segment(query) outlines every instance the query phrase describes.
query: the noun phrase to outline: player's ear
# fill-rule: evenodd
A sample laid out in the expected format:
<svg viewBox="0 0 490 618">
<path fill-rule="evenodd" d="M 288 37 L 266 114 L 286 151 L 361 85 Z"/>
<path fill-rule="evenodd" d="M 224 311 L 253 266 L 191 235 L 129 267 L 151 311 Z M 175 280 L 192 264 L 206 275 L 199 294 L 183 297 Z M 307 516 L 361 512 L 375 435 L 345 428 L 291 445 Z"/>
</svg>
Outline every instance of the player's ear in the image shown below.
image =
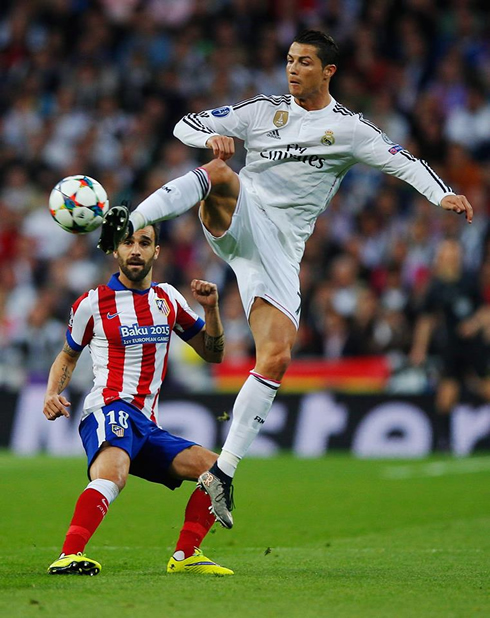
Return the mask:
<svg viewBox="0 0 490 618">
<path fill-rule="evenodd" d="M 156 261 L 159 255 L 160 251 L 160 245 L 157 245 L 155 249 L 155 253 L 153 259 L 155 261 Z"/>
<path fill-rule="evenodd" d="M 333 64 L 329 64 L 325 66 L 323 70 L 324 76 L 327 79 L 331 79 L 335 73 L 337 69 L 337 66 Z"/>
</svg>

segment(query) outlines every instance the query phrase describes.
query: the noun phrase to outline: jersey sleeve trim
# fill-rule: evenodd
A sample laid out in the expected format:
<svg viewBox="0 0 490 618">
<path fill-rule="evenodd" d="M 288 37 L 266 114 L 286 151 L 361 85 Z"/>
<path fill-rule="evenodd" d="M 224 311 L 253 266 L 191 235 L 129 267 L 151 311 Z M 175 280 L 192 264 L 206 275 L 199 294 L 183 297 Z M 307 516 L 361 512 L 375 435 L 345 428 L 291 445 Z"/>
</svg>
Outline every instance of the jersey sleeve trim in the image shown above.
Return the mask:
<svg viewBox="0 0 490 618">
<path fill-rule="evenodd" d="M 353 116 L 356 114 L 344 106 L 337 102 L 336 102 L 334 107 L 333 110 L 334 113 L 338 113 L 345 116 Z"/>
<path fill-rule="evenodd" d="M 181 332 L 175 331 L 178 336 L 184 341 L 188 341 L 201 331 L 205 324 L 204 320 L 202 318 L 198 317 L 196 321 L 192 327 L 186 330 Z"/>
<path fill-rule="evenodd" d="M 67 329 L 66 334 L 66 339 L 68 344 L 74 351 L 79 352 L 83 351 L 84 347 L 85 346 L 77 344 L 73 338 L 69 329 Z"/>
<path fill-rule="evenodd" d="M 290 104 L 291 95 L 271 96 L 262 95 L 258 95 L 252 98 L 241 101 L 232 106 L 234 110 L 239 109 L 248 105 L 260 102 L 267 102 L 273 105 L 278 106 L 282 104 Z"/>
<path fill-rule="evenodd" d="M 421 164 L 426 168 L 429 173 L 441 188 L 446 194 L 450 194 L 453 193 L 453 190 L 443 182 L 441 178 L 435 173 L 425 160 L 420 159 Z"/>
<path fill-rule="evenodd" d="M 217 134 L 214 132 L 197 119 L 196 114 L 189 114 L 184 116 L 182 120 L 186 124 L 194 130 L 202 132 L 207 134 L 210 136 Z"/>
</svg>

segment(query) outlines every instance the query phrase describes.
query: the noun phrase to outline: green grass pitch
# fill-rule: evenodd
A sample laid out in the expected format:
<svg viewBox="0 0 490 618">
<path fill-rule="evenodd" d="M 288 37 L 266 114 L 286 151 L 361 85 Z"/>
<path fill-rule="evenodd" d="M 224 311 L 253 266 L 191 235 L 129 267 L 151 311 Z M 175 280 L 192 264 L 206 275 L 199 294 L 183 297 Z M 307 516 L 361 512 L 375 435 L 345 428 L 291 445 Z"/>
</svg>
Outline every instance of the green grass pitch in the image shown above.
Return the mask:
<svg viewBox="0 0 490 618">
<path fill-rule="evenodd" d="M 172 552 L 192 485 L 188 482 L 176 493 L 132 477 L 87 548 L 87 554 L 103 563 L 99 577 L 49 576 L 45 569 L 57 557 L 77 496 L 86 484 L 84 459 L 20 458 L 0 452 L 0 616 L 11 618 L 78 616 L 114 617 L 313 618 L 329 617 L 382 618 L 426 617 L 459 618 L 490 616 L 490 457 L 481 456 L 462 460 L 441 457 L 418 461 L 361 461 L 342 455 L 330 455 L 322 459 L 297 460 L 287 454 L 271 460 L 250 459 L 242 461 L 236 480 L 235 528 L 230 531 L 215 527 L 203 544 L 204 553 L 235 571 L 235 577 L 223 578 L 165 574 L 166 561 Z"/>
</svg>

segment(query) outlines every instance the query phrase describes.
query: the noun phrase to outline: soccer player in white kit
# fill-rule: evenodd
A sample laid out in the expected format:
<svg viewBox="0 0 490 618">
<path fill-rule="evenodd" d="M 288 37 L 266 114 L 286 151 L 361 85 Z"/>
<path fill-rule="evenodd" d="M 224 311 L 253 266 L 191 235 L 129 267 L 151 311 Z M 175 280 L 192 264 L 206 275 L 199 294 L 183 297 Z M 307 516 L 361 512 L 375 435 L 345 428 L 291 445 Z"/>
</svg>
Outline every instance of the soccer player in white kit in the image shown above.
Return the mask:
<svg viewBox="0 0 490 618">
<path fill-rule="evenodd" d="M 182 295 L 170 284 L 152 282 L 152 267 L 159 254 L 156 226 L 149 225 L 127 236 L 113 251 L 119 268 L 106 285 L 101 285 L 83 295 L 74 303 L 63 349 L 53 363 L 49 376 L 43 412 L 49 421 L 68 415 L 69 402 L 62 393 L 68 384 L 83 347 L 90 346 L 95 384 L 85 399 L 79 431 L 87 455 L 89 483 L 79 498 L 58 559 L 47 570 L 54 575 L 74 574 L 95 575 L 101 570 L 101 564 L 83 554 L 85 547 L 105 516 L 111 504 L 124 487 L 129 473 L 175 490 L 185 480 L 195 480 L 216 461 L 216 454 L 195 443 L 171 434 L 158 425 L 158 398 L 166 371 L 170 340 L 173 332 L 183 339 L 207 362 L 222 362 L 224 347 L 224 336 L 219 313 L 217 287 L 211 283 L 195 279 L 191 284 L 192 294 L 204 309 L 205 322 L 192 310 Z M 232 575 L 233 571 L 217 564 L 205 557 L 199 547 L 215 520 L 210 512 L 211 500 L 207 493 L 196 487 L 186 506 L 184 523 L 173 555 L 167 565 L 167 573 L 194 573 L 212 575 Z"/>
<path fill-rule="evenodd" d="M 260 95 L 233 105 L 186 115 L 176 126 L 174 134 L 188 146 L 212 149 L 215 160 L 165 185 L 146 199 L 131 214 L 123 207 L 116 207 L 109 212 L 103 225 L 99 247 L 108 252 L 121 236 L 150 222 L 173 218 L 200 202 L 200 216 L 205 236 L 215 252 L 233 267 L 256 347 L 256 363 L 235 401 L 230 431 L 215 465 L 199 478 L 199 483 L 210 495 L 216 517 L 227 529 L 233 526 L 231 484 L 236 468 L 265 421 L 290 360 L 298 326 L 300 310 L 299 268 L 306 241 L 312 233 L 316 220 L 329 204 L 347 171 L 359 161 L 407 181 L 436 206 L 465 215 L 468 222 L 472 222 L 473 210 L 465 196 L 454 194 L 425 161 L 417 159 L 400 145 L 393 142 L 374 124 L 339 104 L 329 93 L 329 83 L 337 68 L 338 49 L 332 38 L 322 32 L 309 30 L 295 38 L 287 55 L 288 95 L 274 96 Z M 246 164 L 237 176 L 224 162 L 234 154 L 234 138 L 243 139 L 247 153 Z"/>
</svg>

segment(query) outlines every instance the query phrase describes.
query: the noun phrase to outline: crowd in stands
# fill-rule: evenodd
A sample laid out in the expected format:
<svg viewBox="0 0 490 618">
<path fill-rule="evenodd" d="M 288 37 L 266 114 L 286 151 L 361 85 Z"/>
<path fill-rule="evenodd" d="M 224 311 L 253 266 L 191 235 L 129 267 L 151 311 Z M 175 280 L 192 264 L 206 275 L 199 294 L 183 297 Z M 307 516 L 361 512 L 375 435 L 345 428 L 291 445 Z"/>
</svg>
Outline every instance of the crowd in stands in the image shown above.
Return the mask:
<svg viewBox="0 0 490 618">
<path fill-rule="evenodd" d="M 304 27 L 324 30 L 332 35 L 342 51 L 338 70 L 332 82 L 332 95 L 352 111 L 360 112 L 384 130 L 391 139 L 427 161 L 456 193 L 464 193 L 476 209 L 473 225 L 432 205 L 403 182 L 358 164 L 349 172 L 332 204 L 320 218 L 308 244 L 301 271 L 303 307 L 295 358 L 313 356 L 333 359 L 353 355 L 389 354 L 399 366 L 408 363 L 413 329 L 432 276 L 433 262 L 440 241 L 452 237 L 462 246 L 466 276 L 479 282 L 483 302 L 490 301 L 490 246 L 487 235 L 490 200 L 490 23 L 487 2 L 472 0 L 3 0 L 0 7 L 0 383 L 21 383 L 24 368 L 32 375 L 45 373 L 62 344 L 70 304 L 87 289 L 107 280 L 115 265 L 96 248 L 97 233 L 75 237 L 55 226 L 47 207 L 49 192 L 60 178 L 83 172 L 104 184 L 113 205 L 127 198 L 136 204 L 162 184 L 208 160 L 211 153 L 185 147 L 172 136 L 173 126 L 185 113 L 230 104 L 259 93 L 286 93 L 285 56 L 293 36 Z M 229 359 L 250 355 L 252 343 L 231 270 L 208 249 L 194 211 L 162 226 L 162 252 L 154 275 L 186 292 L 191 279 L 199 276 L 219 284 Z M 230 163 L 238 171 L 245 159 L 241 145 Z"/>
</svg>

